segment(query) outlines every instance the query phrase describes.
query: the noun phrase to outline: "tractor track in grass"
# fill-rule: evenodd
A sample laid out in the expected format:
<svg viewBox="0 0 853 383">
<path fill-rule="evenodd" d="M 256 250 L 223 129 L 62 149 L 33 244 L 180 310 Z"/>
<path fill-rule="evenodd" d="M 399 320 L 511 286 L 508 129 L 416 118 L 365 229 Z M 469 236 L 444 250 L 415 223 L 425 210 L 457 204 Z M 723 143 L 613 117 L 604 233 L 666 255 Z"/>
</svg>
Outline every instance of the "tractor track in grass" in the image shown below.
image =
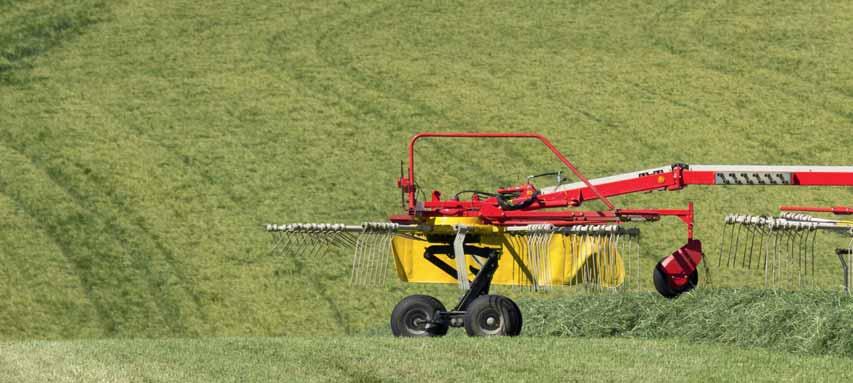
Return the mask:
<svg viewBox="0 0 853 383">
<path fill-rule="evenodd" d="M 359 29 L 369 25 L 370 20 L 380 18 L 385 14 L 391 12 L 398 3 L 391 3 L 390 5 L 379 7 L 363 16 L 341 17 L 342 21 L 332 22 L 338 27 L 331 27 L 315 43 L 322 59 L 328 66 L 341 69 L 347 73 L 347 77 L 367 88 L 386 95 L 414 108 L 425 115 L 433 116 L 435 120 L 441 122 L 444 128 L 451 130 L 464 130 L 464 126 L 460 123 L 451 119 L 446 113 L 440 112 L 423 102 L 417 101 L 406 95 L 393 91 L 391 85 L 383 85 L 382 79 L 365 73 L 350 65 L 355 60 L 350 56 L 343 54 L 348 51 L 345 46 L 335 43 L 343 34 L 352 34 Z M 564 107 L 603 127 L 625 131 L 632 129 L 627 125 L 615 122 L 611 119 L 593 113 L 591 108 L 584 108 L 565 103 Z M 527 157 L 518 153 L 513 147 L 507 148 L 510 157 L 520 159 L 526 163 L 530 163 Z M 649 147 L 655 147 L 643 134 L 631 135 L 642 145 Z M 486 169 L 474 162 L 472 167 L 477 171 L 482 172 Z M 558 100 L 549 96 L 548 98 L 558 104 Z M 444 150 L 439 145 L 438 150 Z M 337 52 L 338 56 L 332 54 Z"/>
<path fill-rule="evenodd" d="M 86 298 L 93 306 L 101 328 L 108 334 L 116 328 L 116 323 L 111 314 L 110 311 L 100 299 L 93 294 L 95 288 L 90 271 L 80 260 L 67 242 L 60 238 L 64 238 L 54 225 L 48 225 L 37 217 L 40 216 L 35 208 L 19 197 L 18 193 L 13 193 L 8 190 L 9 186 L 4 177 L 0 177 L 0 192 L 7 196 L 23 211 L 29 216 L 33 217 L 33 222 L 48 235 L 60 251 L 62 255 L 72 267 L 79 281 Z M 22 153 L 4 144 L 0 144 L 4 147 L 20 155 L 31 162 L 32 160 Z M 45 176 L 46 179 L 52 182 L 49 177 Z M 54 184 L 58 189 L 62 190 L 58 185 Z"/>
<path fill-rule="evenodd" d="M 727 69 L 721 64 L 713 65 L 687 52 L 682 51 L 676 46 L 679 42 L 674 40 L 673 44 L 665 43 L 653 27 L 665 19 L 672 20 L 664 25 L 675 24 L 680 16 L 672 13 L 676 5 L 681 3 L 676 1 L 671 3 L 655 15 L 651 22 L 644 24 L 643 29 L 652 42 L 650 46 L 672 55 L 677 58 L 696 65 L 706 70 L 725 76 L 738 78 L 756 86 L 765 89 L 769 92 L 783 95 L 793 100 L 812 105 L 826 112 L 849 122 L 853 122 L 853 113 L 844 113 L 823 103 L 816 102 L 809 97 L 798 92 L 793 92 L 782 86 L 771 84 L 744 73 L 743 70 Z M 768 67 L 758 67 L 746 56 L 733 52 L 726 51 L 727 56 L 733 57 L 741 64 L 748 66 L 753 71 L 760 69 L 769 69 L 774 73 L 792 81 L 796 81 L 806 86 L 816 86 L 826 89 L 822 84 L 808 81 L 798 76 Z M 715 6 L 703 13 L 700 22 L 690 29 L 690 37 L 699 46 L 719 54 L 722 52 L 719 48 L 706 43 L 707 39 L 700 39 L 696 38 L 701 27 L 708 24 L 709 15 L 721 8 L 721 6 Z M 799 157 L 799 153 L 788 153 L 789 148 L 780 146 L 777 142 L 771 139 L 763 139 L 759 136 L 753 136 L 749 138 L 755 141 L 768 152 L 777 153 L 786 153 L 790 156 Z M 842 93 L 833 90 L 837 95 L 846 96 Z"/>
<path fill-rule="evenodd" d="M 712 39 L 699 39 L 700 34 L 698 31 L 708 26 L 710 17 L 718 14 L 720 10 L 725 9 L 725 6 L 732 3 L 729 1 L 721 1 L 718 6 L 714 6 L 707 12 L 702 15 L 699 23 L 695 23 L 695 27 L 690 30 L 692 36 L 694 41 L 702 41 L 702 45 L 718 52 L 721 51 L 722 44 Z M 784 77 L 790 78 L 806 84 L 812 85 L 822 90 L 830 92 L 840 96 L 849 97 L 851 96 L 843 90 L 812 79 L 805 78 L 796 71 L 785 70 L 777 66 L 762 66 L 761 69 L 766 69 L 776 73 Z M 752 63 L 753 59 L 743 54 L 727 52 L 736 58 L 745 62 Z M 800 94 L 795 92 L 790 92 L 790 96 L 796 96 Z M 828 110 L 828 111 L 845 114 L 839 110 Z M 809 100 L 804 97 L 800 100 Z M 811 102 L 812 104 L 817 106 L 817 103 Z M 755 64 L 750 66 L 756 68 Z"/>
<path fill-rule="evenodd" d="M 22 86 L 33 80 L 18 77 L 24 72 L 33 68 L 32 62 L 52 50 L 84 34 L 90 28 L 104 20 L 101 18 L 110 12 L 106 2 L 96 1 L 72 8 L 67 13 L 52 15 L 48 11 L 51 7 L 45 6 L 26 11 L 22 14 L 16 15 L 10 20 L 0 24 L 0 59 L 5 59 L 7 64 L 0 63 L 0 86 Z M 3 33 L 5 25 L 18 26 L 10 32 Z M 18 1 L 10 0 L 0 6 L 9 7 Z M 48 19 L 44 20 L 44 15 L 51 15 Z"/>
<path fill-rule="evenodd" d="M 118 199 L 118 195 L 110 183 L 97 180 L 91 174 L 85 176 L 86 181 L 103 189 L 110 200 L 110 206 L 122 212 L 127 217 L 131 226 L 130 231 L 139 231 L 133 235 L 123 229 L 116 217 L 108 216 L 102 208 L 100 212 L 89 211 L 95 216 L 107 219 L 106 225 L 110 227 L 115 242 L 123 246 L 126 253 L 135 260 L 141 260 L 134 263 L 136 267 L 144 272 L 149 285 L 149 290 L 156 292 L 158 304 L 161 308 L 160 312 L 169 316 L 166 321 L 175 334 L 187 334 L 190 329 L 183 327 L 184 322 L 179 305 L 175 302 L 167 303 L 165 291 L 165 280 L 154 274 L 148 265 L 153 265 L 152 259 L 144 252 L 135 251 L 126 245 L 127 239 L 138 239 L 149 242 L 166 262 L 174 276 L 180 281 L 180 286 L 191 299 L 195 308 L 194 312 L 205 322 L 207 315 L 202 306 L 199 294 L 195 289 L 191 278 L 179 265 L 174 253 L 165 245 L 160 237 L 148 228 L 143 217 Z M 146 134 L 132 124 L 126 124 L 138 137 L 148 138 L 179 161 L 173 162 L 187 169 L 189 173 L 196 172 L 211 185 L 218 186 L 235 206 L 239 205 L 232 190 L 214 181 L 212 176 L 201 167 L 191 167 L 181 160 L 181 153 L 156 138 Z M 74 191 L 69 185 L 63 186 L 59 185 L 57 177 L 50 176 L 52 180 L 72 197 L 82 209 L 85 196 Z M 88 169 L 85 165 L 75 161 L 73 165 L 80 169 Z M 31 163 L 46 170 L 50 168 L 38 165 L 33 156 Z M 93 287 L 90 283 L 86 288 L 90 298 Z M 50 48 L 61 46 L 63 42 L 56 42 Z M 65 246 L 66 257 L 69 248 Z M 46 53 L 49 49 L 45 49 L 41 54 Z M 144 259 L 139 259 L 141 254 Z"/>
<path fill-rule="evenodd" d="M 37 218 L 33 209 L 22 199 L 15 193 L 9 191 L 9 186 L 4 177 L 0 176 L 0 195 L 5 196 L 7 200 L 11 202 L 16 210 L 28 217 L 31 225 L 50 241 L 58 252 L 60 257 L 64 260 L 63 264 L 67 267 L 71 273 L 70 278 L 76 281 L 84 299 L 91 306 L 90 313 L 87 317 L 91 315 L 96 322 L 99 329 L 104 330 L 114 327 L 111 319 L 106 308 L 92 295 L 92 284 L 86 278 L 86 273 L 81 265 L 72 254 L 67 245 L 62 241 L 57 240 L 55 230 L 53 230 Z M 0 145 L 0 151 L 7 147 Z M 13 256 L 18 254 L 10 254 Z"/>
<path fill-rule="evenodd" d="M 726 76 L 731 76 L 739 78 L 753 84 L 819 108 L 848 122 L 853 122 L 853 112 L 840 110 L 815 101 L 808 97 L 797 92 L 791 92 L 787 88 L 764 81 L 745 74 L 740 71 L 726 68 L 720 65 L 714 65 L 707 62 L 679 49 L 675 45 L 666 43 L 661 39 L 653 26 L 658 24 L 663 17 L 673 11 L 675 4 L 682 4 L 676 1 L 666 7 L 653 18 L 653 22 L 646 24 L 643 29 L 647 32 L 653 43 L 651 46 L 673 55 L 684 60 L 698 65 L 707 70 Z M 839 95 L 848 98 L 850 97 L 840 90 L 827 88 L 822 84 L 806 80 L 799 77 L 772 67 L 757 67 L 748 57 L 735 52 L 725 51 L 726 55 L 735 58 L 738 62 L 749 66 L 753 71 L 757 69 L 766 69 L 788 79 L 830 90 Z M 704 13 L 700 23 L 690 30 L 690 34 L 694 41 L 700 41 L 694 37 L 699 35 L 698 31 L 702 25 L 706 25 L 708 14 L 714 12 L 714 8 Z M 697 45 L 714 52 L 718 53 L 722 52 L 719 47 L 706 44 L 704 38 Z M 678 20 L 678 15 L 673 15 L 669 20 Z"/>
<path fill-rule="evenodd" d="M 357 14 L 350 17 L 343 16 L 332 22 L 332 26 L 317 38 L 314 44 L 318 52 L 318 56 L 328 67 L 337 69 L 343 72 L 347 78 L 365 88 L 381 94 L 413 109 L 421 116 L 430 116 L 434 123 L 424 123 L 424 131 L 442 130 L 447 131 L 465 131 L 470 130 L 462 122 L 452 119 L 444 112 L 440 111 L 423 101 L 417 100 L 404 93 L 394 91 L 393 86 L 379 78 L 359 70 L 350 64 L 356 60 L 351 56 L 343 54 L 348 51 L 345 46 L 336 43 L 344 34 L 353 33 L 369 24 L 371 20 L 377 19 L 390 12 L 401 3 L 395 2 L 388 2 L 364 14 Z M 400 118 L 395 116 L 395 113 L 378 111 L 383 118 L 388 121 L 390 126 L 402 126 Z M 519 154 L 512 145 L 504 149 L 511 158 L 530 164 L 529 158 Z M 355 104 L 362 104 L 364 108 L 375 109 L 355 97 L 338 94 L 339 97 L 343 97 Z M 478 172 L 483 172 L 487 169 L 478 163 L 472 162 L 468 164 Z M 441 145 L 434 148 L 449 155 L 454 155 Z M 393 107 L 387 109 L 394 111 Z M 332 53 L 338 53 L 337 57 Z"/>
<path fill-rule="evenodd" d="M 187 333 L 182 317 L 178 303 L 170 297 L 151 269 L 152 260 L 150 256 L 131 247 L 127 239 L 132 238 L 125 230 L 117 218 L 102 209 L 98 209 L 85 195 L 76 190 L 69 179 L 65 179 L 67 172 L 44 163 L 43 159 L 37 154 L 28 153 L 21 147 L 12 143 L 8 135 L 0 138 L 0 142 L 29 159 L 30 163 L 36 168 L 42 170 L 45 176 L 67 196 L 81 211 L 83 216 L 88 216 L 93 220 L 92 225 L 104 228 L 114 244 L 123 250 L 125 256 L 130 258 L 132 269 L 143 272 L 142 283 L 147 286 L 147 291 L 152 297 L 165 325 L 175 335 Z M 95 227 L 86 227 L 91 225 L 84 225 L 86 231 L 95 231 L 91 235 L 98 231 Z M 127 277 L 131 279 L 134 273 L 127 271 Z M 119 330 L 114 327 L 109 330 L 113 332 Z M 61 236 L 63 233 L 54 233 Z M 116 267 L 116 263 L 111 266 Z M 77 167 L 76 163 L 72 164 Z"/>
</svg>

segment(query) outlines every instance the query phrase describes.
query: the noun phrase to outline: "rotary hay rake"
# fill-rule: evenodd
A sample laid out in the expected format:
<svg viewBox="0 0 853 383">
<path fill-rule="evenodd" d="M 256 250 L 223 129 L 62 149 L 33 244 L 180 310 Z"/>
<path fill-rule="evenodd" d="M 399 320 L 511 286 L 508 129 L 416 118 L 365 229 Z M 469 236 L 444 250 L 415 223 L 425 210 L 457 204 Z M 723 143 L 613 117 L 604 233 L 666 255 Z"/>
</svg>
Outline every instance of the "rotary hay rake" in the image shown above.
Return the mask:
<svg viewBox="0 0 853 383">
<path fill-rule="evenodd" d="M 617 208 L 608 198 L 632 193 L 679 190 L 689 185 L 748 185 L 853 186 L 853 167 L 820 166 L 687 165 L 679 163 L 664 167 L 589 180 L 545 138 L 539 134 L 490 133 L 424 133 L 413 136 L 408 145 L 408 173 L 402 171 L 397 183 L 406 213 L 389 217 L 389 222 L 369 222 L 358 225 L 334 224 L 266 224 L 265 229 L 273 235 L 273 249 L 293 257 L 319 256 L 332 248 L 353 249 L 351 282 L 356 285 L 377 285 L 385 281 L 392 262 L 398 278 L 407 283 L 457 283 L 464 294 L 451 310 L 431 296 L 415 295 L 403 298 L 391 314 L 391 331 L 396 336 L 442 336 L 452 327 L 464 327 L 468 335 L 517 335 L 521 332 L 522 316 L 517 304 L 507 297 L 488 294 L 491 284 L 519 286 L 541 291 L 556 286 L 577 286 L 597 290 L 617 290 L 639 285 L 628 278 L 639 274 L 640 230 L 625 224 L 655 222 L 665 217 L 676 217 L 686 225 L 687 243 L 659 261 L 652 271 L 656 291 L 671 299 L 698 285 L 698 265 L 703 261 L 702 242 L 693 237 L 694 213 L 692 202 L 684 209 L 641 209 Z M 563 183 L 561 171 L 530 176 L 526 184 L 499 188 L 494 192 L 466 190 L 444 200 L 440 191 L 432 190 L 429 200 L 417 200 L 414 153 L 416 143 L 423 138 L 535 139 L 545 145 L 578 180 L 572 183 Z M 730 242 L 722 242 L 719 264 L 763 267 L 768 286 L 793 285 L 793 276 L 801 287 L 815 255 L 807 250 L 819 231 L 849 232 L 851 222 L 788 214 L 778 218 L 743 216 L 728 216 Z M 538 188 L 531 181 L 546 175 L 556 175 L 556 185 Z M 578 209 L 583 203 L 600 200 L 607 210 L 593 211 Z M 802 208 L 798 210 L 850 213 L 851 208 L 815 209 Z M 851 252 L 849 248 L 837 250 L 844 265 L 843 255 Z M 459 198 L 467 192 L 471 199 Z"/>
<path fill-rule="evenodd" d="M 792 288 L 815 287 L 815 251 L 818 234 L 822 233 L 849 238 L 846 247 L 835 249 L 841 265 L 843 289 L 849 294 L 850 267 L 849 257 L 853 251 L 853 221 L 849 220 L 820 218 L 792 211 L 807 211 L 833 213 L 839 215 L 850 214 L 849 208 L 818 208 L 782 207 L 783 212 L 778 217 L 743 215 L 728 215 L 725 219 L 725 228 L 720 240 L 718 267 L 723 267 L 762 270 L 764 275 L 764 286 L 768 288 Z"/>
</svg>

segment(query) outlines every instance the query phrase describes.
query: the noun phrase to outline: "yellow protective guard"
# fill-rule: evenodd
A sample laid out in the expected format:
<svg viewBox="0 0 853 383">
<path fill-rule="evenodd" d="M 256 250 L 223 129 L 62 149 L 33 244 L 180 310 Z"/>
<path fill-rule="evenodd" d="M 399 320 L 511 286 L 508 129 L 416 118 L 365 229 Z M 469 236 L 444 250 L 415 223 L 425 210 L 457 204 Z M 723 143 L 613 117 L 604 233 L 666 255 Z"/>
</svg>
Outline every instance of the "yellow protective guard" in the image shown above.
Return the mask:
<svg viewBox="0 0 853 383">
<path fill-rule="evenodd" d="M 451 225 L 458 224 L 468 225 L 474 229 L 467 237 L 466 245 L 500 249 L 501 254 L 492 284 L 530 286 L 593 284 L 605 287 L 620 287 L 625 279 L 625 267 L 614 236 L 579 234 L 545 233 L 536 238 L 534 234 L 511 234 L 496 226 L 479 225 L 476 218 L 435 218 L 432 234 L 446 233 L 438 242 L 430 242 L 424 233 L 407 236 L 397 236 L 392 240 L 392 244 L 397 274 L 402 281 L 417 283 L 457 283 L 457 279 L 445 270 L 456 269 L 456 261 L 447 254 L 435 254 L 432 262 L 423 256 L 428 246 L 448 246 L 448 240 L 452 242 L 454 232 Z M 466 254 L 465 259 L 469 281 L 474 278 L 473 268 L 478 270 L 485 258 L 474 259 L 474 255 Z M 445 263 L 443 267 L 433 262 Z"/>
</svg>

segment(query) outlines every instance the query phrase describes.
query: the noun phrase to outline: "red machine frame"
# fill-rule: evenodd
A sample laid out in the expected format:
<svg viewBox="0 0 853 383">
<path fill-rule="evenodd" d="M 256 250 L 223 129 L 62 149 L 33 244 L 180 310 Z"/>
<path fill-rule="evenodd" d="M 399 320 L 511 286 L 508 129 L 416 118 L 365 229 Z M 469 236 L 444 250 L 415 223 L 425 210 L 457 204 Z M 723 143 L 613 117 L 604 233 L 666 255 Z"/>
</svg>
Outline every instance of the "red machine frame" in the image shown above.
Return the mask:
<svg viewBox="0 0 853 383">
<path fill-rule="evenodd" d="M 588 224 L 620 223 L 636 220 L 657 220 L 665 216 L 678 217 L 687 227 L 687 244 L 661 261 L 659 265 L 671 279 L 669 283 L 674 287 L 684 286 L 702 259 L 701 241 L 694 239 L 694 213 L 692 201 L 685 209 L 632 209 L 618 208 L 607 198 L 626 194 L 659 190 L 670 191 L 680 190 L 689 185 L 716 185 L 725 184 L 827 186 L 853 186 L 853 170 L 846 169 L 815 172 L 799 167 L 784 167 L 784 172 L 760 174 L 753 172 L 744 175 L 735 171 L 726 174 L 725 167 L 692 169 L 686 164 L 673 164 L 670 170 L 658 169 L 650 173 L 639 173 L 635 176 L 592 184 L 544 135 L 529 133 L 439 133 L 431 132 L 414 135 L 408 145 L 408 174 L 398 179 L 398 186 L 407 197 L 407 214 L 391 216 L 390 220 L 397 223 L 412 223 L 425 218 L 454 216 L 479 217 L 484 223 L 500 226 L 526 225 L 532 223 L 545 223 L 561 226 Z M 422 138 L 523 138 L 540 140 L 584 185 L 570 190 L 540 193 L 531 183 L 498 189 L 498 195 L 514 193 L 519 196 L 506 202 L 515 207 L 507 210 L 497 196 L 481 199 L 475 194 L 469 201 L 455 200 L 441 200 L 439 192 L 433 192 L 430 201 L 416 201 L 414 145 Z M 577 210 L 539 211 L 543 209 L 579 207 L 585 202 L 599 200 L 608 208 L 604 211 L 581 211 Z M 783 207 L 783 210 L 829 212 L 837 214 L 853 214 L 853 209 L 846 207 L 825 208 Z M 779 179 L 763 179 L 759 176 L 779 176 Z"/>
</svg>

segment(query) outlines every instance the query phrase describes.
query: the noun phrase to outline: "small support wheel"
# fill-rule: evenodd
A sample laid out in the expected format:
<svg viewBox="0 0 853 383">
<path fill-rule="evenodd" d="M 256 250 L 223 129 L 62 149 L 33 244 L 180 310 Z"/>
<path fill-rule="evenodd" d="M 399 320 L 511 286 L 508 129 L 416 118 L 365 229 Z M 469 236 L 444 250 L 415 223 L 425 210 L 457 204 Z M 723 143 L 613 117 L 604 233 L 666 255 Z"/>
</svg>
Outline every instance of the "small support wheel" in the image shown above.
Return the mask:
<svg viewBox="0 0 853 383">
<path fill-rule="evenodd" d="M 397 337 L 431 337 L 444 336 L 448 330 L 448 324 L 445 322 L 436 322 L 440 312 L 446 312 L 445 306 L 435 298 L 427 295 L 412 295 L 403 299 L 397 304 L 392 312 L 390 324 L 393 335 Z"/>
<path fill-rule="evenodd" d="M 498 295 L 482 295 L 474 300 L 467 308 L 464 318 L 464 325 L 466 332 L 469 336 L 516 336 L 521 333 L 522 323 L 522 316 L 517 304 L 510 299 L 506 297 Z"/>
<path fill-rule="evenodd" d="M 654 269 L 653 276 L 654 284 L 657 291 L 663 296 L 667 298 L 674 298 L 695 288 L 698 284 L 698 270 L 694 270 L 689 276 L 686 282 L 681 286 L 674 285 L 673 277 L 667 274 L 659 264 Z"/>
</svg>

